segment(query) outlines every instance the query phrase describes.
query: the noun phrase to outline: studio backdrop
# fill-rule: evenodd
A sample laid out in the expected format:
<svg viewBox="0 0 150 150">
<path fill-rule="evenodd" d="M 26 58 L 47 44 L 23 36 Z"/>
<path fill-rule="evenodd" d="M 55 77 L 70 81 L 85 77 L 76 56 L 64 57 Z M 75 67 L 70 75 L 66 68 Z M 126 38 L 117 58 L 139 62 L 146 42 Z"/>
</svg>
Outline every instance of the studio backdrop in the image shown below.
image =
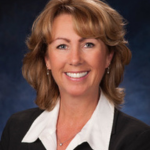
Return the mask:
<svg viewBox="0 0 150 150">
<path fill-rule="evenodd" d="M 33 107 L 37 107 L 34 103 L 36 93 L 30 86 L 22 76 L 21 67 L 22 69 L 22 60 L 27 50 L 25 43 L 26 38 L 30 33 L 32 24 L 34 20 L 44 7 L 48 0 L 1 0 L 0 3 L 0 136 L 5 125 L 10 115 L 16 112 L 24 110 Z M 126 38 L 129 42 L 129 47 L 132 52 L 132 58 L 131 62 L 125 69 L 124 80 L 120 86 L 126 89 L 126 93 L 125 102 L 122 111 L 137 118 L 150 125 L 150 14 L 150 0 L 107 0 L 108 4 L 109 4 L 114 8 L 126 19 L 128 23 L 126 27 L 127 33 Z"/>
</svg>

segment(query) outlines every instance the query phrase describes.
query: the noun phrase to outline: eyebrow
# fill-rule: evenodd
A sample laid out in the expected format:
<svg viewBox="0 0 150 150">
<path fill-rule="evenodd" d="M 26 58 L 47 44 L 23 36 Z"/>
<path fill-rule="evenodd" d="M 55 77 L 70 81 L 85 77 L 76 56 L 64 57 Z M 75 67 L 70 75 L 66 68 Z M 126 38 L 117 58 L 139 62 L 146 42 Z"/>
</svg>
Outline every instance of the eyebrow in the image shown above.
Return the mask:
<svg viewBox="0 0 150 150">
<path fill-rule="evenodd" d="M 70 43 L 70 40 L 66 38 L 60 37 L 57 38 L 52 41 L 53 42 L 57 40 L 64 40 L 69 43 Z M 89 38 L 82 38 L 77 41 L 82 42 L 86 40 L 87 39 Z"/>
</svg>

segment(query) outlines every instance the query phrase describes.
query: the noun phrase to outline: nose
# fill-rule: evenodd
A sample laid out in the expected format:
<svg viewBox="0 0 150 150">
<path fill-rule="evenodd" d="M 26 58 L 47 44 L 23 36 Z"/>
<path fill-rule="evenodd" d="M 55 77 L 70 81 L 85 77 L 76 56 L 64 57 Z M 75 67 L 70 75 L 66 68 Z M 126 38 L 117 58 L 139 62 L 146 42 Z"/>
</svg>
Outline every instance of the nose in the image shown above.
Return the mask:
<svg viewBox="0 0 150 150">
<path fill-rule="evenodd" d="M 81 48 L 75 47 L 77 48 L 73 48 L 70 50 L 69 59 L 69 64 L 75 66 L 81 65 L 83 63 L 83 59 L 82 56 L 83 58 L 82 53 L 80 49 Z"/>
</svg>

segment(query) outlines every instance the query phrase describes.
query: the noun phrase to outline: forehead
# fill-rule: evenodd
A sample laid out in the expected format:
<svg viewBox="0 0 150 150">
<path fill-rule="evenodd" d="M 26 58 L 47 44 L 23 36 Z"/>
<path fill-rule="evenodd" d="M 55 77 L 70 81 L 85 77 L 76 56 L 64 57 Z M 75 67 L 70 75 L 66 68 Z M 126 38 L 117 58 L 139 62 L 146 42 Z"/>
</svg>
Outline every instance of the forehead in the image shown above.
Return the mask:
<svg viewBox="0 0 150 150">
<path fill-rule="evenodd" d="M 81 38 L 81 36 L 77 34 L 77 33 L 74 28 L 74 24 L 72 16 L 68 14 L 63 14 L 58 16 L 57 16 L 54 21 L 52 25 L 52 33 L 51 31 L 52 37 L 52 41 L 58 39 L 62 39 L 64 38 L 72 40 L 79 39 Z"/>
<path fill-rule="evenodd" d="M 62 14 L 58 16 L 57 16 L 54 20 L 52 24 L 52 34 L 54 34 L 58 29 L 61 33 L 61 30 L 63 33 L 62 29 L 64 29 L 66 32 L 68 27 L 69 28 L 73 27 L 73 20 L 71 15 L 67 14 Z"/>
<path fill-rule="evenodd" d="M 78 35 L 84 38 L 88 38 L 91 37 L 98 38 L 99 36 L 99 32 L 95 29 L 99 29 L 94 27 L 96 27 L 96 25 L 95 21 L 93 21 L 85 16 L 85 14 L 79 14 L 73 13 L 75 14 L 69 13 L 64 13 L 60 14 L 54 18 L 52 25 L 52 29 L 51 32 L 53 36 L 54 34 L 54 30 L 55 32 L 57 28 L 57 31 L 62 32 L 61 30 L 66 30 L 66 33 L 70 31 L 67 30 L 71 29 L 75 31 Z"/>
</svg>

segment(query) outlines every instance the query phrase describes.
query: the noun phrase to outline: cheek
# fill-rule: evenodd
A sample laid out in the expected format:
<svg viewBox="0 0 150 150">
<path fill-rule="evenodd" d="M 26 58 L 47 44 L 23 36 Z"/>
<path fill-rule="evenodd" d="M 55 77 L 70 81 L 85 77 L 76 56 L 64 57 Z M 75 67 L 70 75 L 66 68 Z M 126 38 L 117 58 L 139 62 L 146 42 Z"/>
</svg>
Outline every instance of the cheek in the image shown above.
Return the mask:
<svg viewBox="0 0 150 150">
<path fill-rule="evenodd" d="M 99 69 L 104 70 L 106 67 L 106 55 L 100 52 L 98 52 L 93 55 L 88 56 L 90 57 L 89 61 L 90 60 L 92 66 L 96 68 L 94 69 Z"/>
<path fill-rule="evenodd" d="M 60 57 L 58 54 L 52 53 L 48 56 L 50 56 L 49 59 L 49 61 L 51 65 L 51 70 L 53 71 L 62 67 L 64 63 L 64 57 Z"/>
</svg>

